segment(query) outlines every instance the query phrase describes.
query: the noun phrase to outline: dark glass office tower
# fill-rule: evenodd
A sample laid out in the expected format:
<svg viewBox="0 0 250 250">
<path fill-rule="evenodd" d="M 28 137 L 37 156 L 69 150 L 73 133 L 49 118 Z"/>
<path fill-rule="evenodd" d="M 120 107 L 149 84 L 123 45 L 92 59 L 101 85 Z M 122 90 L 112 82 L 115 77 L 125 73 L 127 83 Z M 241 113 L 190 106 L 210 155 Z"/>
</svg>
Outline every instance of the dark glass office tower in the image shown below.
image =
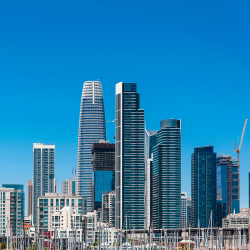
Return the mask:
<svg viewBox="0 0 250 250">
<path fill-rule="evenodd" d="M 192 210 L 192 227 L 197 228 L 199 223 L 201 228 L 208 227 L 211 213 L 212 210 L 213 216 L 213 226 L 215 225 L 216 215 L 216 154 L 214 150 L 213 146 L 206 146 L 204 147 L 198 147 L 194 148 L 194 152 L 191 157 L 191 188 Z"/>
<path fill-rule="evenodd" d="M 126 213 L 128 218 L 128 227 L 138 229 L 144 229 L 144 146 L 144 110 L 140 109 L 140 96 L 137 92 L 137 85 L 134 83 L 123 83 L 121 82 L 116 84 L 116 147 L 115 152 L 116 156 L 115 163 L 115 182 L 116 198 L 115 207 L 116 219 L 115 224 L 117 229 L 126 229 Z"/>
<path fill-rule="evenodd" d="M 153 150 L 153 226 L 155 229 L 168 228 L 181 228 L 181 121 L 173 119 L 162 120 L 160 124 L 160 129 L 157 133 L 157 143 Z"/>
<path fill-rule="evenodd" d="M 106 127 L 105 120 L 104 103 L 101 82 L 97 81 L 85 81 L 83 87 L 81 100 L 80 115 L 79 121 L 78 144 L 78 152 L 77 175 L 77 194 L 84 197 L 87 197 L 87 212 L 92 212 L 92 160 L 91 145 L 96 142 L 106 139 Z"/>
<path fill-rule="evenodd" d="M 102 195 L 108 193 L 113 190 L 115 190 L 115 145 L 114 143 L 110 143 L 103 141 L 98 142 L 100 143 L 93 143 L 91 147 L 92 153 L 93 176 L 93 182 L 94 186 L 93 195 L 93 210 L 98 210 L 96 209 L 101 208 L 102 199 Z"/>
<path fill-rule="evenodd" d="M 25 197 L 24 188 L 23 184 L 2 184 L 2 187 L 7 188 L 13 188 L 15 190 L 21 190 L 22 192 L 22 209 L 21 216 L 22 222 L 25 215 Z"/>
</svg>

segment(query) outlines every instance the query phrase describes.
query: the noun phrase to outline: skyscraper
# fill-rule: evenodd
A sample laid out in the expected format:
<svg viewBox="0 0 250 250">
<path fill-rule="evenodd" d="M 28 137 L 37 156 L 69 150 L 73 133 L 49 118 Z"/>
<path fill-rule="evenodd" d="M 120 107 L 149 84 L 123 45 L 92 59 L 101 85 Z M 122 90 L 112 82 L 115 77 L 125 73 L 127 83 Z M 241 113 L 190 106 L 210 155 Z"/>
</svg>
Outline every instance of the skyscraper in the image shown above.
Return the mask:
<svg viewBox="0 0 250 250">
<path fill-rule="evenodd" d="M 157 133 L 157 142 L 153 149 L 153 212 L 153 227 L 157 229 L 166 228 L 180 228 L 181 224 L 181 120 L 171 119 L 167 119 L 160 122 L 160 129 Z"/>
<path fill-rule="evenodd" d="M 137 92 L 137 85 L 134 83 L 123 83 L 121 82 L 116 84 L 116 146 L 115 153 L 116 157 L 115 162 L 115 179 L 116 197 L 115 208 L 116 219 L 115 224 L 117 229 L 122 229 L 126 228 L 126 215 L 127 215 L 130 228 L 140 229 L 144 229 L 144 184 L 145 186 L 144 179 L 145 168 L 144 159 L 144 110 L 140 109 L 140 96 Z"/>
<path fill-rule="evenodd" d="M 38 143 L 34 143 L 33 146 L 33 222 L 34 226 L 37 226 L 37 207 L 38 197 L 40 196 L 44 196 L 46 192 L 47 193 L 54 193 L 55 191 L 55 145 L 46 144 Z"/>
<path fill-rule="evenodd" d="M 92 154 L 93 176 L 94 187 L 93 192 L 93 210 L 96 210 L 101 207 L 102 199 L 102 195 L 108 193 L 113 190 L 115 190 L 115 143 L 111 143 L 102 140 L 98 143 L 93 143 L 91 147 Z"/>
<path fill-rule="evenodd" d="M 28 180 L 27 187 L 27 216 L 30 216 L 32 213 L 32 202 L 33 188 L 33 184 L 32 180 Z"/>
<path fill-rule="evenodd" d="M 216 181 L 217 179 L 217 226 L 222 227 L 222 219 L 228 215 L 232 213 L 239 213 L 240 207 L 239 209 L 240 201 L 239 188 L 240 182 L 238 160 L 232 158 L 232 156 L 219 154 L 217 158 Z"/>
<path fill-rule="evenodd" d="M 194 152 L 191 157 L 191 189 L 192 211 L 192 227 L 197 228 L 199 223 L 201 228 L 208 227 L 210 218 L 212 211 L 212 217 L 213 227 L 215 225 L 216 211 L 216 154 L 213 146 L 207 146 L 203 147 L 198 147 L 194 148 Z"/>
<path fill-rule="evenodd" d="M 104 107 L 103 94 L 102 89 L 101 82 L 97 81 L 85 81 L 83 87 L 81 100 L 79 124 L 78 143 L 77 181 L 77 192 L 79 196 L 87 197 L 87 211 L 90 212 L 92 211 L 92 158 L 91 145 L 95 142 L 99 142 L 99 140 L 106 140 L 106 133 L 105 118 Z"/>
</svg>

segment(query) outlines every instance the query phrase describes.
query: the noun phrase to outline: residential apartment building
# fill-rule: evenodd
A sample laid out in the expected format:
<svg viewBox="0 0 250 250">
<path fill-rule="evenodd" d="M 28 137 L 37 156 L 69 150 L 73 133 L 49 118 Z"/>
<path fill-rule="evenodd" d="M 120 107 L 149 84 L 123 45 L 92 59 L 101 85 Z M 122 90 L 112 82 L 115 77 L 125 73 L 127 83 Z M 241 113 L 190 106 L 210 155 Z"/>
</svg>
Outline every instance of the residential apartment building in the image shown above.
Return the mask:
<svg viewBox="0 0 250 250">
<path fill-rule="evenodd" d="M 22 184 L 2 184 L 2 187 L 7 188 L 13 188 L 15 190 L 21 190 L 22 192 L 22 206 L 21 217 L 22 221 L 25 215 L 25 200 L 24 185 Z"/>
<path fill-rule="evenodd" d="M 187 192 L 181 192 L 181 228 L 187 228 Z"/>
<path fill-rule="evenodd" d="M 241 212 L 236 214 L 234 213 L 230 214 L 225 218 L 222 219 L 222 227 L 225 228 L 236 228 L 241 229 L 243 228 L 248 229 L 250 225 L 250 215 L 249 211 L 241 211 Z"/>
<path fill-rule="evenodd" d="M 40 234 L 44 231 L 48 231 L 49 229 L 49 224 L 50 226 L 52 222 L 51 220 L 51 216 L 65 207 L 70 207 L 74 210 L 79 214 L 86 214 L 87 212 L 87 198 L 78 196 L 76 195 L 65 195 L 53 193 L 46 193 L 45 196 L 42 196 L 38 198 L 37 204 L 38 226 L 38 231 Z"/>
<path fill-rule="evenodd" d="M 38 143 L 34 143 L 33 146 L 33 202 L 32 200 L 33 206 L 33 224 L 36 228 L 38 227 L 37 222 L 37 205 L 38 197 L 43 196 L 47 193 L 54 193 L 56 192 L 55 187 L 55 145 L 46 144 Z"/>
<path fill-rule="evenodd" d="M 110 192 L 102 195 L 102 222 L 107 223 L 112 227 L 115 227 L 115 190 L 114 190 Z"/>
<path fill-rule="evenodd" d="M 0 235 L 1 237 L 5 237 L 9 236 L 10 238 L 10 235 L 20 237 L 21 235 L 22 210 L 22 208 L 23 196 L 22 198 L 23 193 L 21 189 L 16 190 L 13 188 L 6 188 L 2 187 L 1 189 L 0 187 Z"/>
<path fill-rule="evenodd" d="M 64 181 L 61 182 L 61 194 L 65 195 L 69 195 L 76 194 L 76 188 L 75 190 L 76 184 L 75 186 L 76 182 L 76 181 L 73 180 L 73 176 L 72 179 L 68 179 Z"/>
</svg>

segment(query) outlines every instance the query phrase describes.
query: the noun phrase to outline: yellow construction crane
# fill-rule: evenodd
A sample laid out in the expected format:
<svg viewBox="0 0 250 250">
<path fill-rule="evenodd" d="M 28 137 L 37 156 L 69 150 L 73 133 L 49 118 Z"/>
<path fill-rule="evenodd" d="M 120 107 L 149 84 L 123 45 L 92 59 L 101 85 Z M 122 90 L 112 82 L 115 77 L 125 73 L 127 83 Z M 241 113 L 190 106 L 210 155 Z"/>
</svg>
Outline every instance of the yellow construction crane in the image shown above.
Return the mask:
<svg viewBox="0 0 250 250">
<path fill-rule="evenodd" d="M 237 154 L 238 162 L 239 167 L 240 165 L 240 152 L 242 144 L 245 131 L 248 119 L 246 119 L 244 125 L 242 134 L 240 143 L 239 148 L 236 141 L 235 144 L 235 148 L 236 148 L 234 152 L 238 153 Z"/>
</svg>

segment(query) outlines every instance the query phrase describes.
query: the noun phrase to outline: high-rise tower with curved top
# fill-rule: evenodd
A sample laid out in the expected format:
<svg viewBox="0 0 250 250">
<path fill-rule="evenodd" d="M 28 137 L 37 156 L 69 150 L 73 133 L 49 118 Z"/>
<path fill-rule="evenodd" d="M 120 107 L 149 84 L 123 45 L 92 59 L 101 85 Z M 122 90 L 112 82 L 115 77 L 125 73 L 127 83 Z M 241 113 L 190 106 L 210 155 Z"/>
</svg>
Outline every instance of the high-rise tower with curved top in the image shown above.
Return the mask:
<svg viewBox="0 0 250 250">
<path fill-rule="evenodd" d="M 81 100 L 80 115 L 79 121 L 78 144 L 78 152 L 77 175 L 77 191 L 78 195 L 82 196 L 87 197 L 87 210 L 89 213 L 92 209 L 92 158 L 91 145 L 96 142 L 99 142 L 100 139 L 106 140 L 106 130 L 104 106 L 103 95 L 102 89 L 101 82 L 97 81 L 85 81 L 83 87 Z"/>
</svg>

